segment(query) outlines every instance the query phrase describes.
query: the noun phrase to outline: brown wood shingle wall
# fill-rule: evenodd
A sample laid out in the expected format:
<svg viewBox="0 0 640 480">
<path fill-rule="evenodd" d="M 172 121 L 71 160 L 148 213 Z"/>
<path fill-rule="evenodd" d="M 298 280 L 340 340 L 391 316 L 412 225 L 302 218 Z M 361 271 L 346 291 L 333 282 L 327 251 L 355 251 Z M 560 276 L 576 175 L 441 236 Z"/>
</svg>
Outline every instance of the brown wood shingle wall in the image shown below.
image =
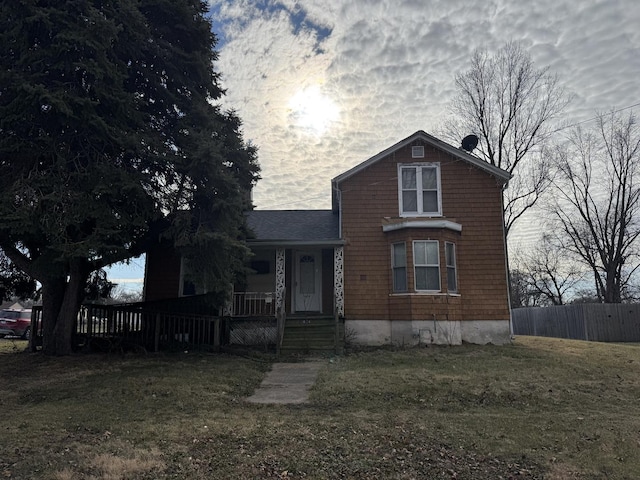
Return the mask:
<svg viewBox="0 0 640 480">
<path fill-rule="evenodd" d="M 411 159 L 411 144 L 369 166 L 341 183 L 343 237 L 346 241 L 344 258 L 345 292 L 345 312 L 348 319 L 377 319 L 386 320 L 431 319 L 435 314 L 438 320 L 508 320 L 509 316 L 502 222 L 501 184 L 494 176 L 425 143 L 425 159 Z M 384 233 L 381 225 L 399 220 L 397 163 L 415 163 L 419 162 L 439 162 L 441 166 L 442 206 L 443 217 L 433 218 L 450 220 L 462 225 L 462 233 L 446 229 L 411 228 Z M 442 295 L 414 293 L 412 240 L 439 240 Z M 391 262 L 391 243 L 406 241 L 409 293 L 395 295 L 392 291 Z M 458 287 L 459 296 L 445 294 L 447 285 L 444 246 L 446 240 L 456 244 Z"/>
</svg>

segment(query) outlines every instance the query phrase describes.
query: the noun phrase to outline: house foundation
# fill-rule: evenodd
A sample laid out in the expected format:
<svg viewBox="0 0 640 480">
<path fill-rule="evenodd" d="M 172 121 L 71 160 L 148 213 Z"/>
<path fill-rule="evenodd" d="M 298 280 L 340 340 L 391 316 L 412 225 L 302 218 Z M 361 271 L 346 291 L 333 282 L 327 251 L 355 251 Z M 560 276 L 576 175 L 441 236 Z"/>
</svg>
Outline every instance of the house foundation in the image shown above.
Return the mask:
<svg viewBox="0 0 640 480">
<path fill-rule="evenodd" d="M 459 345 L 463 343 L 501 345 L 510 343 L 510 329 L 508 320 L 487 320 L 465 321 L 431 320 L 345 320 L 345 339 L 357 345 L 395 345 L 400 346 L 433 345 Z"/>
</svg>

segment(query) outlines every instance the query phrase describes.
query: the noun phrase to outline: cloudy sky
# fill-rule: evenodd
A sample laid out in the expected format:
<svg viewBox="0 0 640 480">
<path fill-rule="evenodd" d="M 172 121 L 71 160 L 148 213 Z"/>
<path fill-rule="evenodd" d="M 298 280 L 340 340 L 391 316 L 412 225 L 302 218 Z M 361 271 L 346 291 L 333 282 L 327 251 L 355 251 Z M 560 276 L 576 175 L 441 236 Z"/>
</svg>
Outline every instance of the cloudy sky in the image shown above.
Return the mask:
<svg viewBox="0 0 640 480">
<path fill-rule="evenodd" d="M 222 74 L 227 93 L 224 104 L 237 110 L 244 123 L 244 136 L 258 146 L 263 178 L 254 191 L 254 202 L 259 209 L 330 208 L 330 179 L 420 129 L 434 134 L 447 114 L 447 105 L 454 91 L 454 76 L 465 71 L 474 48 L 482 47 L 494 52 L 509 40 L 522 41 L 538 67 L 549 66 L 575 98 L 567 114 L 567 121 L 580 121 L 593 117 L 595 111 L 625 107 L 640 102 L 640 3 L 636 0 L 580 0 L 486 1 L 355 0 L 252 1 L 224 0 L 211 3 L 220 41 L 218 69 Z"/>
<path fill-rule="evenodd" d="M 221 72 L 226 94 L 222 105 L 235 109 L 244 122 L 244 137 L 258 146 L 262 177 L 254 191 L 254 202 L 258 209 L 330 208 L 330 179 L 420 129 L 435 134 L 447 115 L 447 106 L 454 93 L 454 76 L 465 71 L 473 51 L 478 47 L 494 51 L 510 40 L 522 41 L 538 68 L 548 66 L 574 98 L 563 120 L 569 124 L 589 120 L 598 111 L 624 108 L 640 103 L 640 3 L 636 0 L 360 0 L 281 0 L 210 0 L 214 29 L 219 38 L 217 70 Z"/>
</svg>

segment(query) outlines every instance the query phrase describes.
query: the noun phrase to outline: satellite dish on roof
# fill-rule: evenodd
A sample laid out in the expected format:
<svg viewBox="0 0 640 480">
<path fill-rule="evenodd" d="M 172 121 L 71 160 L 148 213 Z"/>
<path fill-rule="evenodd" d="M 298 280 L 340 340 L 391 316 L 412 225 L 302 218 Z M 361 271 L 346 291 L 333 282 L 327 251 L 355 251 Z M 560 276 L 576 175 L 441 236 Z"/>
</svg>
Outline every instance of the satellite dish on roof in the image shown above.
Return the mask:
<svg viewBox="0 0 640 480">
<path fill-rule="evenodd" d="M 477 147 L 479 139 L 476 135 L 471 134 L 463 138 L 461 146 L 465 151 L 470 152 L 471 152 Z"/>
</svg>

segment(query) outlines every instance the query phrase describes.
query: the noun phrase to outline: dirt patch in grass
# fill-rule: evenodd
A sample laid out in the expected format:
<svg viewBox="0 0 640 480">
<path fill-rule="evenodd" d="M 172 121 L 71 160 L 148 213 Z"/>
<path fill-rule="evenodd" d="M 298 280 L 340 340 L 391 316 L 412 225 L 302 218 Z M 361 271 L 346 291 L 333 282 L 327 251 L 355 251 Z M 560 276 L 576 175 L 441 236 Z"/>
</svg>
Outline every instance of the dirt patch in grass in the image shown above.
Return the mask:
<svg viewBox="0 0 640 480">
<path fill-rule="evenodd" d="M 153 479 L 162 474 L 166 467 L 161 453 L 157 450 L 138 452 L 129 452 L 127 457 L 120 456 L 109 453 L 103 453 L 89 459 L 82 468 L 66 467 L 62 470 L 54 473 L 54 480 L 102 480 L 141 479 Z"/>
<path fill-rule="evenodd" d="M 49 359 L 6 346 L 6 340 L 0 341 L 0 406 L 4 413 L 0 434 L 0 476 L 7 478 L 73 480 L 77 479 L 262 478 L 348 479 L 633 479 L 640 470 L 640 347 L 521 337 L 510 347 L 474 346 L 369 351 L 328 359 L 306 405 L 255 405 L 244 402 L 261 381 L 273 357 L 254 359 L 228 355 L 84 355 Z"/>
</svg>

